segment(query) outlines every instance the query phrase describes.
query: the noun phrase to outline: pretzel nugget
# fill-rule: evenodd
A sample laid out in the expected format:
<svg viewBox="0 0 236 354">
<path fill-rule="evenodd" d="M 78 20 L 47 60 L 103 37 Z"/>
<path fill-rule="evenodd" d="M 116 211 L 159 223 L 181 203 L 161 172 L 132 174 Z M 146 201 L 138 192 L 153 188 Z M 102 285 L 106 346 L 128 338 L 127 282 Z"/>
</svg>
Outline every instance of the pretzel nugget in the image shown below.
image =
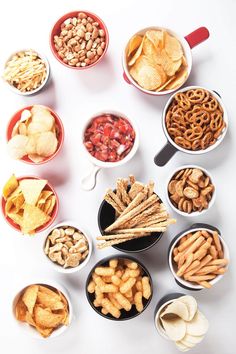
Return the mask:
<svg viewBox="0 0 236 354">
<path fill-rule="evenodd" d="M 123 308 L 127 311 L 130 311 L 132 306 L 130 302 L 124 295 L 119 292 L 115 293 L 114 292 L 114 297 L 122 307 Z"/>
<path fill-rule="evenodd" d="M 136 308 L 138 312 L 142 312 L 143 310 L 142 296 L 142 292 L 140 291 L 138 291 L 134 296 L 134 303 Z"/>
<path fill-rule="evenodd" d="M 95 292 L 95 282 L 92 280 L 91 280 L 87 287 L 87 291 L 91 294 Z"/>
<path fill-rule="evenodd" d="M 122 284 L 122 286 L 120 286 L 120 292 L 123 294 L 127 293 L 134 285 L 136 282 L 136 278 L 129 278 L 127 281 Z"/>
<path fill-rule="evenodd" d="M 143 297 L 148 300 L 150 298 L 151 294 L 151 289 L 149 281 L 149 277 L 145 276 L 143 277 L 142 278 L 142 283 L 143 293 Z"/>
<path fill-rule="evenodd" d="M 113 269 L 117 268 L 118 262 L 118 260 L 117 259 L 113 259 L 109 261 L 109 267 L 111 268 L 115 268 Z"/>
<path fill-rule="evenodd" d="M 102 307 L 106 309 L 113 317 L 118 318 L 119 318 L 121 314 L 119 309 L 116 308 L 109 299 L 106 298 L 102 300 Z"/>
<path fill-rule="evenodd" d="M 111 282 L 115 285 L 118 286 L 121 284 L 121 280 L 120 277 L 115 274 L 115 276 L 114 274 L 111 278 Z"/>
<path fill-rule="evenodd" d="M 113 268 L 107 267 L 97 267 L 95 268 L 95 272 L 97 275 L 104 276 L 110 276 L 114 275 L 115 272 Z"/>
</svg>

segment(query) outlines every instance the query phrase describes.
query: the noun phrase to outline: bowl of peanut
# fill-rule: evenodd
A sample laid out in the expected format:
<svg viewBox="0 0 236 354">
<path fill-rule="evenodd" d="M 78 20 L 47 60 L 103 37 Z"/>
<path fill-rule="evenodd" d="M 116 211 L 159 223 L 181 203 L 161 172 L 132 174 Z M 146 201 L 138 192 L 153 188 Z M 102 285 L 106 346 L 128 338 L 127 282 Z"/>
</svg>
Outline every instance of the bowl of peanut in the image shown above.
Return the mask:
<svg viewBox="0 0 236 354">
<path fill-rule="evenodd" d="M 78 271 L 85 267 L 89 261 L 92 253 L 92 242 L 88 236 L 75 221 L 65 221 L 51 227 L 47 232 L 46 237 L 43 244 L 43 250 L 47 260 L 54 269 L 61 273 L 73 273 Z"/>
<path fill-rule="evenodd" d="M 62 16 L 54 25 L 50 35 L 50 47 L 55 57 L 59 62 L 67 67 L 79 70 L 89 68 L 101 61 L 107 51 L 109 40 L 109 35 L 105 23 L 96 15 L 87 11 L 73 11 Z"/>
<path fill-rule="evenodd" d="M 168 180 L 166 190 L 166 196 L 169 204 L 175 212 L 183 216 L 192 217 L 197 216 L 206 212 L 211 208 L 215 201 L 216 197 L 216 189 L 215 184 L 211 175 L 207 170 L 199 166 L 195 165 L 185 165 L 178 168 L 172 172 Z"/>
<path fill-rule="evenodd" d="M 152 280 L 149 272 L 144 265 L 131 256 L 113 255 L 101 260 L 93 267 L 88 276 L 86 284 L 86 295 L 89 303 L 94 310 L 100 315 L 108 319 L 118 321 L 127 320 L 135 317 L 141 314 L 148 306 L 152 298 L 153 290 Z"/>
</svg>

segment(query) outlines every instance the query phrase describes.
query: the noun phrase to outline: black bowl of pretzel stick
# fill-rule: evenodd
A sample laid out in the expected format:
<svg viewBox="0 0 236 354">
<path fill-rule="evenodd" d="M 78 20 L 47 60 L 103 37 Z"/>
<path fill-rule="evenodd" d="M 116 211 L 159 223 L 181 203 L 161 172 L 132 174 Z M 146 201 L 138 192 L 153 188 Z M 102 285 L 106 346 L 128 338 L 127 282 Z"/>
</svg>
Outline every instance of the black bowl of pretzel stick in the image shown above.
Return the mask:
<svg viewBox="0 0 236 354">
<path fill-rule="evenodd" d="M 198 291 L 204 289 L 209 289 L 217 283 L 226 274 L 229 261 L 229 250 L 219 230 L 214 226 L 202 223 L 197 223 L 175 236 L 171 242 L 168 251 L 168 260 L 170 269 L 178 285 L 185 289 Z"/>
<path fill-rule="evenodd" d="M 130 176 L 129 180 L 118 178 L 115 190 L 108 190 L 100 206 L 98 213 L 98 223 L 99 229 L 102 235 L 96 238 L 101 242 L 97 244 L 97 248 L 102 249 L 111 246 L 122 252 L 131 253 L 141 252 L 147 250 L 153 246 L 159 241 L 169 225 L 176 221 L 170 218 L 162 201 L 154 191 L 154 182 L 151 181 L 146 185 L 135 180 L 134 176 Z"/>
<path fill-rule="evenodd" d="M 147 307 L 151 301 L 153 292 L 153 286 L 150 274 L 146 267 L 139 261 L 133 257 L 117 254 L 104 258 L 95 264 L 88 275 L 86 283 L 86 294 L 88 302 L 95 311 L 104 318 L 116 321 L 121 321 L 134 318 L 141 314 Z"/>
</svg>

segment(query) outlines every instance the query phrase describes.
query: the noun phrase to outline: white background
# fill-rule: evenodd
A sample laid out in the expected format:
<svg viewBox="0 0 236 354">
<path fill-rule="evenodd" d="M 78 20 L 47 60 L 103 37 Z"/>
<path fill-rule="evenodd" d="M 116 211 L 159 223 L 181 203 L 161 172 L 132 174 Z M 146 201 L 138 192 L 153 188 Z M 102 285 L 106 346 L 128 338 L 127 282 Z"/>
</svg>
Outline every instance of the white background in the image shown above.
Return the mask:
<svg viewBox="0 0 236 354">
<path fill-rule="evenodd" d="M 153 321 L 154 309 L 158 300 L 164 295 L 174 290 L 181 291 L 170 274 L 167 264 L 167 248 L 174 235 L 193 222 L 207 222 L 219 227 L 231 251 L 231 267 L 225 278 L 212 289 L 195 293 L 199 306 L 210 322 L 210 329 L 205 339 L 191 353 L 232 354 L 234 350 L 233 332 L 235 327 L 235 276 L 234 270 L 235 242 L 235 184 L 236 78 L 235 71 L 236 43 L 235 39 L 236 29 L 235 17 L 236 1 L 231 0 L 219 1 L 160 0 L 98 1 L 56 1 L 8 0 L 0 3 L 1 62 L 14 50 L 31 47 L 45 53 L 51 63 L 52 81 L 47 90 L 33 97 L 23 98 L 14 94 L 1 81 L 0 86 L 0 152 L 1 170 L 0 183 L 1 187 L 13 172 L 18 176 L 34 174 L 47 179 L 55 186 L 60 198 L 60 209 L 57 221 L 70 218 L 79 222 L 94 240 L 98 234 L 97 211 L 106 188 L 114 186 L 116 178 L 133 173 L 139 180 L 146 182 L 151 178 L 155 180 L 157 193 L 164 199 L 164 190 L 168 174 L 180 164 L 195 163 L 207 168 L 213 174 L 217 188 L 217 200 L 212 210 L 202 216 L 192 220 L 172 214 L 177 220 L 177 224 L 171 227 L 158 244 L 149 251 L 136 256 L 150 269 L 154 284 L 154 294 L 151 304 L 145 312 L 134 320 L 123 322 L 109 321 L 96 314 L 87 302 L 84 289 L 87 274 L 96 261 L 113 252 L 113 249 L 101 251 L 94 250 L 92 258 L 86 268 L 80 273 L 72 275 L 62 275 L 54 271 L 45 260 L 42 250 L 42 246 L 45 235 L 39 234 L 31 238 L 24 237 L 10 228 L 2 218 L 0 232 L 0 350 L 6 354 L 15 352 L 19 354 L 64 353 L 88 353 L 136 354 L 173 353 L 177 352 L 173 344 L 160 337 L 156 331 Z M 122 76 L 121 54 L 125 43 L 133 33 L 140 29 L 151 25 L 166 26 L 183 35 L 203 25 L 209 28 L 211 35 L 208 41 L 193 49 L 193 70 L 187 84 L 197 84 L 219 91 L 228 109 L 230 125 L 228 133 L 221 146 L 207 155 L 193 157 L 179 153 L 165 167 L 159 168 L 153 162 L 154 155 L 166 142 L 161 126 L 161 112 L 168 97 L 159 98 L 146 95 L 125 83 Z M 137 120 L 141 133 L 140 149 L 133 160 L 121 168 L 103 171 L 99 174 L 96 190 L 85 192 L 80 189 L 80 180 L 90 166 L 83 155 L 79 139 L 82 125 L 93 113 L 105 108 L 116 109 Z M 19 332 L 12 319 L 11 306 L 12 297 L 18 288 L 25 285 L 30 277 L 33 281 L 54 279 L 64 285 L 70 293 L 74 308 L 74 321 L 65 334 L 54 340 L 35 340 Z M 64 147 L 58 158 L 43 166 L 33 167 L 9 159 L 6 153 L 5 133 L 7 122 L 15 111 L 28 104 L 44 104 L 53 108 L 63 120 L 66 134 Z M 106 22 L 110 35 L 110 45 L 105 58 L 99 65 L 89 70 L 77 72 L 64 67 L 52 56 L 49 46 L 49 32 L 55 21 L 65 12 L 86 9 L 98 14 Z"/>
</svg>

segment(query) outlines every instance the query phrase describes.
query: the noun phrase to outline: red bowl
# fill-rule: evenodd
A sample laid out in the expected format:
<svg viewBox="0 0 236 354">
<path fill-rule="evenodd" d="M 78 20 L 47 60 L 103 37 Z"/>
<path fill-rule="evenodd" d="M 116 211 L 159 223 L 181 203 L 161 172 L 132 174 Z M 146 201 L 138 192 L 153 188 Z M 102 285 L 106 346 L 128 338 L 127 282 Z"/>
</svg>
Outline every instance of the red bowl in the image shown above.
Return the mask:
<svg viewBox="0 0 236 354">
<path fill-rule="evenodd" d="M 109 41 L 109 36 L 107 28 L 105 24 L 98 16 L 91 12 L 82 10 L 76 10 L 78 11 L 73 11 L 66 14 L 59 18 L 53 27 L 50 34 L 50 47 L 53 54 L 58 61 L 65 66 L 72 69 L 81 70 L 87 69 L 92 67 L 102 60 L 106 53 L 108 47 Z M 98 58 L 98 60 L 90 65 L 83 67 L 79 67 L 71 66 L 67 64 L 61 59 L 56 50 L 54 42 L 54 36 L 59 34 L 61 25 L 66 19 L 76 17 L 80 11 L 84 13 L 95 20 L 95 21 L 99 23 L 100 27 L 104 30 L 105 34 L 106 42 L 106 46 L 104 50 L 102 55 Z"/>
<path fill-rule="evenodd" d="M 59 199 L 57 194 L 55 190 L 52 186 L 51 184 L 47 183 L 43 190 L 48 190 L 52 191 L 56 198 L 56 202 L 52 213 L 51 215 L 51 219 L 45 224 L 41 226 L 35 230 L 35 233 L 41 232 L 48 228 L 55 220 L 57 216 L 59 208 Z M 21 232 L 20 226 L 7 216 L 5 212 L 5 208 L 6 202 L 3 196 L 2 197 L 1 204 L 2 208 L 2 212 L 5 219 L 10 226 L 16 230 L 16 231 Z M 24 179 L 41 179 L 41 178 L 34 176 L 21 176 L 23 177 L 18 177 L 17 180 L 20 181 Z"/>
<path fill-rule="evenodd" d="M 51 160 L 58 154 L 62 147 L 64 140 L 64 129 L 63 124 L 61 120 L 57 114 L 52 110 L 49 107 L 41 105 L 43 107 L 49 111 L 51 113 L 55 120 L 56 125 L 58 129 L 58 135 L 57 137 L 58 141 L 58 145 L 57 149 L 54 154 L 44 159 L 43 161 L 36 163 L 29 159 L 28 156 L 25 156 L 19 160 L 32 165 L 38 165 L 43 164 L 50 161 Z M 7 128 L 6 135 L 7 143 L 11 138 L 12 131 L 16 123 L 20 120 L 22 111 L 27 110 L 31 110 L 33 106 L 34 105 L 31 105 L 23 108 L 16 112 L 12 117 L 9 122 Z"/>
</svg>

